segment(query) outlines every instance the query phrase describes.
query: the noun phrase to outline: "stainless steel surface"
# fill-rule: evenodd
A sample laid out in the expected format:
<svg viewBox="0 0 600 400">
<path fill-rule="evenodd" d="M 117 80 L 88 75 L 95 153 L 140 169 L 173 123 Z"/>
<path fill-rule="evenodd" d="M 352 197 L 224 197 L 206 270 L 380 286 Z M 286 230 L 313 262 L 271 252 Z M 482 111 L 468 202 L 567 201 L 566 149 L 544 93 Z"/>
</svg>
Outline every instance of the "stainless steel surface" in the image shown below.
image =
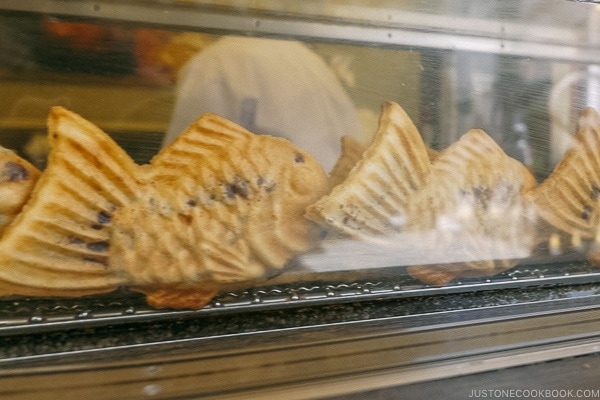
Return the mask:
<svg viewBox="0 0 600 400">
<path fill-rule="evenodd" d="M 331 400 L 360 400 L 364 399 L 379 400 L 414 399 L 430 399 L 463 400 L 467 398 L 487 397 L 506 398 L 578 398 L 590 399 L 600 398 L 600 388 L 598 388 L 598 371 L 600 367 L 600 353 L 590 355 L 568 358 L 547 363 L 521 366 L 488 372 L 385 388 L 333 397 L 325 397 Z"/>
<path fill-rule="evenodd" d="M 600 311 L 596 297 L 593 305 L 579 299 L 548 300 L 478 309 L 433 312 L 427 315 L 358 319 L 353 321 L 224 335 L 85 350 L 3 360 L 0 364 L 0 393 L 3 398 L 22 398 L 51 399 L 60 394 L 60 398 L 146 398 L 151 395 L 157 398 L 201 397 L 206 398 L 303 398 L 324 397 L 468 374 L 592 353 L 600 351 Z"/>
<path fill-rule="evenodd" d="M 276 289 L 260 288 L 219 298 L 218 303 L 198 312 L 153 311 L 142 307 L 139 299 L 134 309 L 121 297 L 114 302 L 95 299 L 97 306 L 114 306 L 113 315 L 72 303 L 71 309 L 65 304 L 47 310 L 49 319 L 38 318 L 25 322 L 14 321 L 3 327 L 4 355 L 0 360 L 0 397 L 10 399 L 90 398 L 282 398 L 298 399 L 334 396 L 387 388 L 600 352 L 600 286 L 597 278 L 579 264 L 556 266 L 560 274 L 559 286 L 543 279 L 559 279 L 548 267 L 519 268 L 483 283 L 463 283 L 443 288 L 413 288 L 414 292 L 404 293 L 393 287 L 388 292 L 383 283 L 365 282 L 353 284 L 300 286 Z M 52 312 L 69 316 L 69 320 L 52 320 Z M 510 283 L 520 280 L 534 286 L 524 287 Z"/>
<path fill-rule="evenodd" d="M 403 268 L 390 268 L 381 275 L 386 277 L 378 280 L 364 280 L 353 282 L 341 282 L 324 273 L 318 275 L 318 280 L 305 279 L 300 282 L 258 286 L 247 290 L 225 293 L 219 296 L 203 309 L 196 311 L 157 310 L 147 306 L 143 298 L 132 293 L 122 292 L 80 299 L 60 299 L 18 298 L 0 301 L 0 336 L 129 323 L 166 320 L 197 315 L 220 315 L 230 313 L 250 313 L 276 309 L 296 308 L 382 299 L 411 298 L 470 292 L 482 292 L 513 288 L 532 288 L 552 285 L 556 286 L 600 282 L 600 270 L 581 262 L 567 262 L 553 265 L 523 265 L 490 278 L 458 281 L 443 287 L 435 287 L 422 284 L 408 276 Z"/>
</svg>

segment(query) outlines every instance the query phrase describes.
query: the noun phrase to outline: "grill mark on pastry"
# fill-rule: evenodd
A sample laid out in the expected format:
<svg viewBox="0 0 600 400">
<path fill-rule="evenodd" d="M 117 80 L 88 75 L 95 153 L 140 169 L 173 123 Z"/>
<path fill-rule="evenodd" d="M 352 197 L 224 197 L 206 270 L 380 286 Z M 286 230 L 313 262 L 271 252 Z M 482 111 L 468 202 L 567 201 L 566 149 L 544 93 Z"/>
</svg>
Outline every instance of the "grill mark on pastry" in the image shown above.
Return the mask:
<svg viewBox="0 0 600 400">
<path fill-rule="evenodd" d="M 402 176 L 405 177 L 413 174 L 406 173 L 410 170 L 405 166 L 400 157 L 394 157 L 394 155 L 388 154 L 384 154 L 382 161 L 383 167 L 387 175 L 392 178 L 392 182 L 394 186 L 402 195 L 402 197 L 398 197 L 399 204 L 402 208 L 406 207 L 408 198 L 412 192 L 416 189 L 416 185 L 412 183 L 412 175 L 409 182 L 399 177 L 398 174 L 393 171 L 397 169 L 402 169 Z M 387 158 L 392 157 L 394 164 Z M 421 186 L 423 182 L 419 182 L 419 186 Z M 395 191 L 391 190 L 389 192 L 393 193 Z M 383 178 L 384 183 L 387 179 Z"/>
<path fill-rule="evenodd" d="M 591 189 L 591 185 L 593 181 L 598 181 L 598 177 L 594 167 L 591 163 L 586 163 L 585 161 L 581 161 L 582 167 L 584 168 L 569 168 L 569 177 L 572 179 L 568 179 L 569 184 L 574 186 L 578 186 L 578 190 L 585 190 L 585 188 Z M 585 199 L 585 195 L 581 195 L 581 200 Z"/>
<path fill-rule="evenodd" d="M 158 179 L 157 178 L 177 176 L 181 173 L 181 169 L 190 169 L 188 162 L 189 163 L 193 161 L 193 157 L 185 158 L 188 157 L 188 153 L 184 153 L 181 157 L 175 160 L 163 158 L 160 163 L 160 169 L 158 173 L 156 170 L 151 171 L 153 172 L 152 178 Z"/>
<path fill-rule="evenodd" d="M 102 266 L 106 269 L 107 269 L 109 265 L 108 262 L 108 257 L 103 258 L 99 258 L 88 256 L 84 256 L 83 259 L 85 261 L 98 264 Z"/>
<path fill-rule="evenodd" d="M 211 121 L 202 121 L 205 123 L 196 124 L 193 129 L 201 130 L 203 135 L 182 135 L 167 152 L 160 154 L 153 163 L 155 165 L 168 166 L 181 165 L 186 164 L 186 161 L 199 162 L 199 159 L 207 157 L 216 150 L 218 151 L 234 140 L 247 139 L 249 135 L 248 131 L 236 130 L 234 135 L 229 133 L 235 125 L 225 124 L 216 124 L 216 127 L 209 127 Z M 218 129 L 222 126 L 227 132 Z"/>
<path fill-rule="evenodd" d="M 556 227 L 569 233 L 580 235 L 585 238 L 592 238 L 596 234 L 598 219 L 596 211 L 600 197 L 600 155 L 597 150 L 600 139 L 599 132 L 595 128 L 598 113 L 594 112 L 590 115 L 581 115 L 575 138 L 577 143 L 566 154 L 550 176 L 540 185 L 538 190 L 534 193 L 533 200 L 543 218 Z M 593 122 L 590 117 L 594 117 Z"/>
<path fill-rule="evenodd" d="M 591 144 L 578 154 L 578 158 L 583 159 L 578 163 L 583 165 L 588 172 L 587 177 L 588 175 L 590 181 L 597 182 L 600 178 L 599 174 L 600 172 L 599 165 L 600 167 L 600 160 L 595 152 L 589 150 L 598 148 L 598 138 L 594 137 L 593 143 Z M 590 162 L 585 162 L 585 159 L 590 159 Z"/>
<path fill-rule="evenodd" d="M 30 266 L 39 269 L 55 271 L 56 273 L 79 272 L 99 274 L 104 273 L 103 269 L 99 271 L 88 267 L 81 262 L 86 257 L 91 257 L 98 262 L 101 260 L 107 260 L 108 255 L 98 254 L 98 252 L 91 252 L 81 245 L 74 246 L 68 243 L 57 243 L 50 241 L 45 237 L 38 234 L 31 233 L 22 238 L 23 245 L 34 246 L 43 250 L 36 254 L 32 254 L 15 249 L 11 256 L 15 259 L 26 263 Z"/>
<path fill-rule="evenodd" d="M 75 244 L 79 242 L 104 240 L 108 237 L 107 234 L 96 231 L 92 231 L 81 229 L 72 229 L 78 226 L 66 226 L 58 220 L 39 219 L 35 222 L 39 225 L 39 232 L 48 231 L 54 233 L 68 242 Z"/>
<path fill-rule="evenodd" d="M 1 283 L 7 283 L 19 288 L 18 293 L 35 296 L 48 296 L 48 290 L 52 291 L 55 295 L 78 296 L 101 293 L 114 290 L 118 286 L 124 284 L 121 280 L 108 276 L 106 268 L 95 266 L 94 270 L 86 271 L 77 270 L 65 271 L 67 270 L 48 269 L 45 258 L 32 258 L 30 254 L 23 253 L 18 255 L 18 260 L 23 263 L 23 269 L 21 273 L 8 274 L 4 274 L 1 279 Z M 60 286 L 56 286 L 56 281 L 60 282 Z M 79 267 L 83 263 L 79 259 Z"/>
<path fill-rule="evenodd" d="M 425 146 L 416 128 L 408 116 L 399 106 L 392 102 L 388 102 L 383 105 L 378 128 L 372 144 L 362 153 L 362 157 L 353 168 L 345 181 L 333 188 L 331 193 L 308 208 L 307 213 L 309 218 L 353 236 L 365 237 L 396 233 L 403 220 L 411 199 L 425 183 L 425 178 L 430 172 L 430 160 Z M 359 209 L 351 205 L 358 205 Z"/>
<path fill-rule="evenodd" d="M 220 137 L 225 137 L 236 140 L 242 138 L 246 138 L 250 133 L 244 128 L 239 125 L 219 117 L 213 115 L 209 115 L 203 122 L 205 122 L 199 125 L 211 134 L 216 135 Z"/>
<path fill-rule="evenodd" d="M 106 213 L 110 213 L 105 209 L 108 208 L 109 209 L 113 207 L 112 203 L 108 203 L 108 207 L 103 207 L 102 202 L 106 202 L 106 199 L 100 196 L 94 197 L 86 197 L 83 195 L 84 191 L 80 190 L 79 191 L 72 187 L 61 184 L 60 183 L 59 190 L 65 193 L 65 196 L 69 196 L 77 203 L 83 206 L 90 215 L 86 218 L 89 218 L 90 224 L 99 223 L 92 215 L 100 208 L 102 209 L 97 212 Z M 56 203 L 48 203 L 51 204 L 58 204 Z"/>
<path fill-rule="evenodd" d="M 204 273 L 208 274 L 210 278 L 218 280 L 219 277 L 230 276 L 237 277 L 238 281 L 244 275 L 244 271 L 248 263 L 248 248 L 243 241 L 237 240 L 224 247 L 221 234 L 213 235 L 205 235 L 207 229 L 213 232 L 225 232 L 230 230 L 222 216 L 210 220 L 208 227 L 200 224 L 194 224 L 192 227 L 194 236 L 202 252 L 206 256 L 204 259 Z"/>
<path fill-rule="evenodd" d="M 585 194 L 577 183 L 570 180 L 564 182 L 562 194 L 567 194 L 567 196 L 562 200 L 566 202 L 567 207 L 575 214 L 580 210 L 581 206 L 585 205 L 589 200 Z"/>
<path fill-rule="evenodd" d="M 418 149 L 424 146 L 422 142 L 416 143 L 417 138 L 413 135 L 406 134 L 406 131 L 416 129 L 412 124 L 408 124 L 407 120 L 406 123 L 402 125 L 394 125 L 398 133 L 392 136 L 391 140 L 400 144 L 393 147 L 402 152 L 401 158 L 403 161 L 397 166 L 402 166 L 405 171 L 407 171 L 409 166 L 414 170 L 416 166 L 412 162 L 407 164 L 404 160 L 410 159 L 412 160 L 416 159 L 421 161 L 421 157 L 410 157 L 408 152 L 413 149 Z M 415 190 L 422 185 L 423 182 L 413 182 L 411 178 L 426 176 L 430 168 L 430 165 L 426 163 L 429 157 L 422 157 L 423 163 L 420 163 L 419 173 L 414 174 L 412 173 L 406 173 L 405 176 L 411 179 L 408 183 L 411 190 Z M 406 185 L 406 183 L 399 183 L 402 185 Z"/>
<path fill-rule="evenodd" d="M 552 206 L 550 215 L 556 217 L 564 227 L 564 228 L 568 233 L 572 229 L 576 230 L 581 231 L 583 236 L 588 238 L 594 236 L 589 232 L 589 225 L 582 220 L 578 218 L 574 218 L 577 212 L 577 211 L 570 210 L 567 208 Z"/>
<path fill-rule="evenodd" d="M 213 128 L 201 127 L 202 135 L 192 136 L 187 137 L 186 140 L 190 143 L 194 143 L 199 151 L 204 147 L 221 148 L 234 141 L 240 138 L 236 135 L 232 136 L 227 134 L 228 133 Z M 196 145 L 201 144 L 201 147 Z"/>
<path fill-rule="evenodd" d="M 76 184 L 72 186 L 61 183 L 57 183 L 58 190 L 64 192 L 65 196 L 70 197 L 78 203 L 85 207 L 89 209 L 95 209 L 105 200 L 103 196 L 98 195 L 94 188 L 89 188 L 89 186 L 79 180 L 79 178 L 75 178 L 71 177 L 68 181 L 77 181 Z M 92 191 L 93 195 L 88 196 Z"/>
<path fill-rule="evenodd" d="M 596 182 L 600 181 L 600 175 L 599 177 L 600 171 L 600 155 L 597 154 L 597 152 L 591 152 L 592 154 L 592 159 L 590 163 L 590 167 L 592 171 L 593 176 L 592 180 Z M 600 146 L 599 142 L 600 138 L 594 136 L 595 140 L 593 145 L 587 149 L 593 148 L 596 149 Z M 599 132 L 597 132 L 596 136 Z"/>
<path fill-rule="evenodd" d="M 374 208 L 377 209 L 383 208 L 381 215 L 382 220 L 388 220 L 390 215 L 396 214 L 396 211 L 393 204 L 388 201 L 389 196 L 386 196 L 386 192 L 380 187 L 376 187 L 373 182 L 368 182 L 365 186 L 365 190 L 370 199 L 372 199 L 372 204 L 374 204 Z"/>
<path fill-rule="evenodd" d="M 375 235 L 383 233 L 380 226 L 373 224 L 373 221 L 377 221 L 383 219 L 388 220 L 387 216 L 383 214 L 371 204 L 370 199 L 366 198 L 366 193 L 358 192 L 354 191 L 353 194 L 358 198 L 357 203 L 362 205 L 360 210 L 360 214 L 358 214 L 354 211 L 344 206 L 344 214 L 348 216 L 350 220 L 362 224 L 359 226 L 352 226 L 346 225 L 346 232 L 353 233 L 353 230 L 358 230 L 365 234 Z"/>
<path fill-rule="evenodd" d="M 107 141 L 102 132 L 59 108 L 54 108 L 49 119 L 50 136 L 55 139 L 45 178 L 31 200 L 30 206 L 22 215 L 19 229 L 11 232 L 0 244 L 0 260 L 11 260 L 15 268 L 0 271 L 0 281 L 16 281 L 21 289 L 17 290 L 16 294 L 38 293 L 42 295 L 59 295 L 66 293 L 75 296 L 109 291 L 124 283 L 121 278 L 106 272 L 107 256 L 99 252 L 101 246 L 86 247 L 85 243 L 107 242 L 104 233 L 89 227 L 97 223 L 98 203 L 105 207 L 114 196 L 101 196 L 110 193 L 113 189 L 131 184 L 134 189 L 125 187 L 124 191 L 132 193 L 137 190 L 136 182 L 129 175 L 119 176 L 123 166 L 133 168 L 134 164 L 128 165 L 125 153 L 113 142 Z M 106 177 L 98 177 L 102 174 L 116 176 L 111 178 L 116 183 L 105 188 L 99 195 L 96 185 L 105 182 Z M 86 179 L 92 173 L 92 179 L 99 179 L 90 186 L 79 186 L 82 177 Z M 91 187 L 87 194 L 80 192 Z M 73 145 L 74 140 L 81 145 Z"/>
<path fill-rule="evenodd" d="M 401 165 L 393 164 L 387 160 L 387 156 L 383 158 L 383 167 L 388 176 L 391 176 L 396 189 L 398 189 L 398 194 L 394 191 L 388 191 L 393 194 L 396 195 L 398 207 L 399 207 L 403 210 L 407 208 L 408 202 L 409 197 L 410 199 L 411 193 L 415 190 L 412 186 L 406 187 L 407 180 L 401 180 L 399 176 L 393 171 L 398 168 L 403 170 L 404 176 L 410 175 L 408 169 Z M 385 181 L 383 178 L 382 180 L 384 183 Z M 420 184 L 422 185 L 422 181 Z"/>
<path fill-rule="evenodd" d="M 115 185 L 113 181 L 105 180 L 99 180 L 96 175 L 89 177 L 90 179 L 84 180 L 78 177 L 81 175 L 80 168 L 69 160 L 62 159 L 63 167 L 76 180 L 83 186 L 89 188 L 89 190 L 82 189 L 81 187 L 76 190 L 67 186 L 62 185 L 65 191 L 75 194 L 75 197 L 85 204 L 101 199 L 111 202 L 118 205 L 128 204 L 136 197 L 134 188 L 130 188 L 122 185 Z M 95 199 L 88 199 L 82 195 L 85 193 L 94 195 Z"/>
<path fill-rule="evenodd" d="M 304 205 L 301 200 L 307 197 L 303 192 L 296 198 L 293 193 L 294 187 L 288 182 L 298 178 L 289 174 L 302 172 L 294 164 L 297 152 L 302 155 L 302 162 L 313 168 L 309 173 L 322 171 L 313 160 L 291 146 L 287 148 L 284 142 L 277 142 L 284 150 L 280 158 L 269 159 L 269 155 L 261 154 L 268 150 L 271 143 L 262 144 L 263 140 L 254 140 L 255 136 L 217 119 L 214 125 L 211 120 L 199 123 L 174 142 L 174 146 L 156 157 L 151 164 L 156 172 L 149 171 L 148 177 L 174 177 L 172 188 L 179 190 L 173 203 L 177 205 L 168 221 L 148 221 L 148 228 L 132 247 L 136 254 L 127 268 L 131 270 L 131 275 L 140 286 L 144 281 L 166 283 L 176 278 L 180 280 L 206 280 L 208 274 L 227 280 L 243 280 L 261 275 L 269 268 L 280 268 L 291 255 L 288 246 L 271 232 L 280 228 L 288 230 L 287 221 L 275 214 L 279 209 L 290 208 L 298 215 L 285 214 L 292 226 L 305 223 L 302 216 Z M 152 272 L 146 268 L 145 255 L 158 251 L 168 259 L 193 258 L 192 266 L 172 265 L 173 270 L 164 271 L 163 266 L 154 265 L 150 261 Z M 269 248 L 266 259 L 276 264 L 262 264 L 258 262 L 257 251 L 249 245 L 253 234 L 262 229 L 265 236 L 261 236 L 261 240 L 269 240 L 268 244 L 260 244 Z M 273 204 L 269 202 L 274 196 L 267 195 L 280 187 L 290 188 L 291 192 L 281 193 L 282 197 Z M 118 213 L 115 217 L 115 232 L 119 232 L 118 226 L 129 219 L 120 219 L 127 214 Z M 314 191 L 320 193 L 325 178 L 323 173 L 316 181 Z M 176 224 L 176 232 L 167 233 L 161 227 L 163 223 Z M 110 250 L 113 257 L 121 245 L 116 241 Z M 273 219 L 286 226 L 270 227 Z M 302 251 L 308 247 L 304 241 L 298 245 Z M 298 236 L 305 234 L 303 229 L 293 231 Z M 188 171 L 191 175 L 186 178 L 177 178 Z M 254 155 L 249 161 L 243 156 L 247 153 Z M 166 233 L 173 240 L 163 240 Z M 187 136 L 195 137 L 199 140 L 188 140 Z M 197 151 L 194 147 L 202 146 L 202 151 Z M 219 131 L 211 132 L 211 127 Z"/>
<path fill-rule="evenodd" d="M 64 110 L 55 112 L 53 109 L 50 119 L 50 130 L 54 139 L 56 139 L 56 148 L 64 147 L 67 151 L 70 147 L 83 151 L 79 155 L 98 170 L 105 172 L 109 171 L 111 175 L 126 186 L 137 186 L 132 180 L 131 176 L 121 174 L 121 171 L 128 171 L 138 166 L 128 155 L 111 137 L 94 125 L 77 115 L 67 112 Z M 92 140 L 81 140 L 82 136 Z M 71 151 L 68 152 L 74 155 L 79 153 Z M 56 130 L 61 131 L 58 135 Z"/>
<path fill-rule="evenodd" d="M 127 199 L 132 199 L 136 197 L 137 185 L 132 178 L 121 173 L 121 171 L 130 169 L 131 166 L 127 166 L 108 153 L 103 152 L 98 155 L 95 154 L 81 144 L 70 139 L 64 144 L 70 153 L 79 155 L 79 157 L 72 159 L 66 159 L 60 160 L 70 167 L 72 173 L 76 176 L 81 173 L 82 167 L 86 167 L 86 164 L 92 165 L 98 170 L 99 174 L 93 174 L 92 178 L 102 191 L 103 194 L 117 190 Z M 74 162 L 80 160 L 84 161 L 84 165 L 78 167 Z"/>
<path fill-rule="evenodd" d="M 57 224 L 62 224 L 62 226 L 59 232 L 66 231 L 70 231 L 73 229 L 80 229 L 81 226 L 90 226 L 94 222 L 91 216 L 83 215 L 72 209 L 62 204 L 58 203 L 51 203 L 46 206 L 48 210 L 50 210 L 58 216 L 56 218 Z M 38 219 L 31 221 L 37 223 Z"/>
<path fill-rule="evenodd" d="M 248 248 L 244 251 L 240 251 L 240 246 L 237 246 L 237 252 L 233 252 L 234 248 L 228 249 L 228 251 L 223 251 L 223 247 L 220 243 L 213 241 L 206 242 L 202 249 L 209 257 L 212 262 L 208 262 L 207 269 L 212 279 L 219 281 L 226 279 L 232 280 L 234 278 L 240 279 L 241 276 L 245 278 L 245 271 L 248 261 Z M 240 258 L 240 253 L 243 257 Z"/>
</svg>

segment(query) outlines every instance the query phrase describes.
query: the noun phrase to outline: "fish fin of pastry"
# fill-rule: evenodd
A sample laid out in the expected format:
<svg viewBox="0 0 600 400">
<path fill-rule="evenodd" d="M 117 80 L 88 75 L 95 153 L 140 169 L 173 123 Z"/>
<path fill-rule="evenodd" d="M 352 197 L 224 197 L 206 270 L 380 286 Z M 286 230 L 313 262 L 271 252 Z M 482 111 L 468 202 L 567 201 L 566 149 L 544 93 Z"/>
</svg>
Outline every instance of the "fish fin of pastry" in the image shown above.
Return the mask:
<svg viewBox="0 0 600 400">
<path fill-rule="evenodd" d="M 410 198 L 422 187 L 429 173 L 430 162 L 426 147 L 417 129 L 408 115 L 397 103 L 388 102 L 383 105 L 378 129 L 372 143 L 364 152 L 361 159 L 351 170 L 343 182 L 334 187 L 332 192 L 307 208 L 306 216 L 324 226 L 352 236 L 363 237 L 392 234 L 401 230 Z"/>
<path fill-rule="evenodd" d="M 29 200 L 31 192 L 41 173 L 37 168 L 11 150 L 4 148 L 0 145 L 0 238 L 6 228 L 20 212 L 25 203 Z"/>
<path fill-rule="evenodd" d="M 60 107 L 54 107 L 48 118 L 49 139 L 51 147 L 47 168 L 37 183 L 26 206 L 6 232 L 0 242 L 0 294 L 12 294 L 46 296 L 73 296 L 111 291 L 125 282 L 109 266 L 108 254 L 110 243 L 110 230 L 112 214 L 118 209 L 132 202 L 138 195 L 140 186 L 136 178 L 137 165 L 108 135 L 99 128 L 78 115 Z"/>
<path fill-rule="evenodd" d="M 145 294 L 147 303 L 151 306 L 158 309 L 170 308 L 173 309 L 186 309 L 195 310 L 200 309 L 207 305 L 214 297 L 218 292 L 218 286 L 209 282 L 205 282 L 195 286 L 180 286 L 176 285 L 156 288 L 132 288 Z"/>
</svg>

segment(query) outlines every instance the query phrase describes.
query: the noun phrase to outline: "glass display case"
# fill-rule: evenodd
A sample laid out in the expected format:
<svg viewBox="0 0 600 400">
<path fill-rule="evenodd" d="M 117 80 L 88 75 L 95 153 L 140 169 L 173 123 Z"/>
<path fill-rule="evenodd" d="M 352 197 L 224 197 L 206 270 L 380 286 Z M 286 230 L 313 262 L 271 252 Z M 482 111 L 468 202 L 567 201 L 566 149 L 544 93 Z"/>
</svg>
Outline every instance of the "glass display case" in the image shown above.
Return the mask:
<svg viewBox="0 0 600 400">
<path fill-rule="evenodd" d="M 417 398 L 424 395 L 458 398 L 545 396 L 600 397 L 597 375 L 600 349 L 600 291 L 598 197 L 600 182 L 600 110 L 600 5 L 589 2 L 554 0 L 469 1 L 262 1 L 140 0 L 136 1 L 0 0 L 0 144 L 28 162 L 42 174 L 30 196 L 0 239 L 0 397 L 13 399 L 220 398 Z M 110 289 L 64 289 L 42 274 L 37 288 L 27 271 L 63 271 L 44 264 L 45 251 L 32 268 L 13 262 L 25 223 L 60 179 L 60 159 L 73 160 L 71 170 L 80 169 L 77 152 L 89 139 L 64 151 L 57 137 L 56 107 L 74 112 L 114 140 L 109 146 L 130 156 L 140 193 L 178 192 L 177 175 L 205 176 L 198 172 L 218 158 L 211 143 L 187 153 L 178 136 L 204 113 L 213 113 L 234 134 L 245 138 L 281 136 L 286 144 L 242 145 L 242 151 L 227 141 L 232 165 L 264 162 L 275 169 L 280 147 L 293 146 L 296 164 L 317 166 L 299 178 L 308 189 L 273 189 L 263 174 L 245 181 L 225 182 L 204 202 L 201 188 L 181 208 L 168 199 L 169 211 L 158 211 L 160 227 L 153 221 L 154 199 L 150 195 L 148 216 L 126 226 L 126 218 L 97 213 L 92 232 L 108 231 L 107 242 L 87 243 L 87 250 L 107 255 L 97 274 L 114 280 Z M 266 201 L 252 203 L 254 189 L 280 194 L 302 211 L 283 215 L 278 208 L 244 214 L 243 224 L 255 216 L 268 235 L 251 225 L 226 229 L 212 253 L 202 242 L 216 228 L 209 217 L 198 229 L 198 242 L 186 243 L 189 259 L 161 244 L 184 230 L 167 218 L 189 223 L 222 196 L 223 213 L 241 212 L 235 200 L 263 208 Z M 242 260 L 235 278 L 219 280 L 217 272 L 204 279 L 210 260 L 233 258 L 236 252 L 221 241 L 240 235 L 259 256 Z M 159 281 L 173 270 L 190 271 L 158 289 L 205 299 L 200 307 L 156 302 L 144 279 Z M 130 267 L 119 241 L 147 232 L 150 238 L 147 250 L 135 248 Z M 10 198 L 1 184 L 21 180 L 4 171 L 0 175 L 0 197 Z M 165 178 L 159 167 L 172 164 L 183 168 Z M 272 261 L 279 242 L 286 251 L 283 261 Z M 62 232 L 68 246 L 86 244 Z M 37 257 L 34 241 L 22 250 Z M 84 190 L 67 181 L 68 194 Z M 162 257 L 180 257 L 167 268 Z M 83 175 L 100 185 L 92 172 Z M 90 151 L 82 160 L 100 157 Z M 193 152 L 201 162 L 186 158 Z"/>
</svg>

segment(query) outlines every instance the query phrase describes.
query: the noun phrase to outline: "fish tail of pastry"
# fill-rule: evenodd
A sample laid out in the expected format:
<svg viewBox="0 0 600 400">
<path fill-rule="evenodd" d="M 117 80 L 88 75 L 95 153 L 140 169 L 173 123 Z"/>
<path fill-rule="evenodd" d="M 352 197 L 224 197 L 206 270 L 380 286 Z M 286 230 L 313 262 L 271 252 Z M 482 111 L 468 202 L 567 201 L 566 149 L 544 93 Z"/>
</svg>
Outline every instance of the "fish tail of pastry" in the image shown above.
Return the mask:
<svg viewBox="0 0 600 400">
<path fill-rule="evenodd" d="M 135 200 L 141 186 L 136 179 L 136 164 L 105 132 L 81 117 L 63 108 L 55 107 L 51 111 L 48 121 L 49 138 L 51 149 L 47 167 L 34 188 L 29 201 L 4 234 L 0 243 L 0 295 L 73 296 L 110 291 L 126 283 L 109 266 L 110 233 L 113 212 Z"/>
</svg>

